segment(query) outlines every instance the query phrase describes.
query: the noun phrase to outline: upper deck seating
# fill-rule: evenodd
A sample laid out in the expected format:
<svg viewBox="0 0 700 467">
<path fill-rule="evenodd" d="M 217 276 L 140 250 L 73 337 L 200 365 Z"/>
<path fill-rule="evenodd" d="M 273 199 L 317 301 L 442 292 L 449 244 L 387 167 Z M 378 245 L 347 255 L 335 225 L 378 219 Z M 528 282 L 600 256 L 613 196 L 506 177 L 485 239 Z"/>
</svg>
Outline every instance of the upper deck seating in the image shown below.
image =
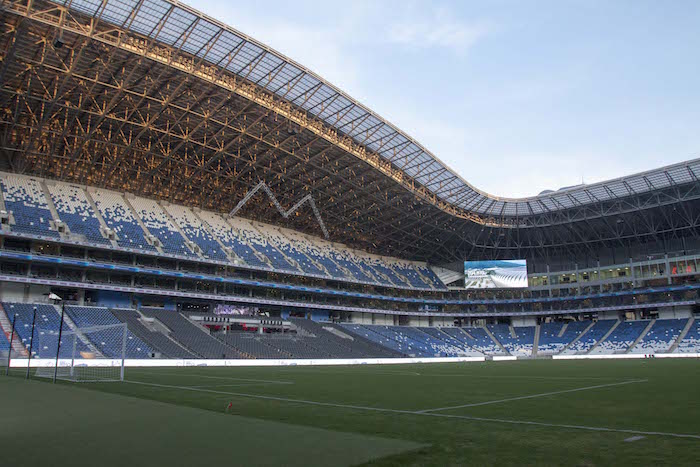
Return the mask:
<svg viewBox="0 0 700 467">
<path fill-rule="evenodd" d="M 69 228 L 71 236 L 81 236 L 92 242 L 110 245 L 110 240 L 103 236 L 101 220 L 114 232 L 118 246 L 123 248 L 157 252 L 159 243 L 164 253 L 197 259 L 201 257 L 221 261 L 238 258 L 247 266 L 285 272 L 300 273 L 379 285 L 425 289 L 446 289 L 433 271 L 424 265 L 396 259 L 375 256 L 318 238 L 236 217 L 226 220 L 218 214 L 205 211 L 195 213 L 188 207 L 169 204 L 164 208 L 156 201 L 95 188 L 84 189 L 79 186 L 58 182 L 50 182 L 48 188 L 59 217 Z M 13 212 L 16 223 L 11 227 L 11 231 L 51 236 L 59 240 L 60 236 L 52 227 L 51 204 L 46 201 L 41 180 L 15 175 L 2 175 L 0 180 L 8 209 Z M 158 241 L 154 244 L 148 236 L 149 232 Z"/>
<path fill-rule="evenodd" d="M 96 189 L 91 193 L 95 203 L 107 226 L 115 232 L 117 239 L 117 243 L 120 247 L 155 252 L 156 248 L 147 242 L 144 232 L 137 220 L 132 213 L 131 209 L 121 195 L 117 193 L 100 189 Z"/>
<path fill-rule="evenodd" d="M 39 180 L 32 178 L 8 174 L 0 177 L 0 182 L 6 209 L 12 213 L 15 222 L 10 229 L 15 232 L 48 237 L 59 239 L 60 235 L 51 225 L 52 216 Z"/>
<path fill-rule="evenodd" d="M 95 307 L 73 306 L 66 306 L 66 312 L 79 328 L 86 328 L 94 326 L 101 326 L 118 324 L 122 324 L 107 308 Z M 89 340 L 96 346 L 105 357 L 118 358 L 122 357 L 123 331 L 120 329 L 108 329 L 100 331 L 91 332 L 86 335 Z M 144 342 L 127 329 L 126 344 L 125 353 L 127 358 L 138 358 L 142 359 L 149 358 L 151 350 Z"/>
<path fill-rule="evenodd" d="M 221 261 L 227 261 L 227 257 L 217 242 L 211 235 L 196 215 L 187 207 L 176 205 L 170 205 L 165 208 L 188 238 L 190 240 L 199 246 L 203 255 L 208 258 Z"/>
<path fill-rule="evenodd" d="M 634 347 L 631 351 L 633 353 L 662 353 L 667 351 L 678 338 L 689 319 L 657 319 L 653 326 L 649 331 Z"/>
<path fill-rule="evenodd" d="M 435 288 L 423 279 L 417 270 L 416 267 L 411 264 L 397 261 L 394 261 L 388 265 L 398 274 L 400 274 L 408 280 L 412 287 L 426 289 Z"/>
<path fill-rule="evenodd" d="M 285 234 L 298 249 L 311 259 L 322 266 L 328 273 L 332 277 L 340 279 L 354 279 L 354 277 L 344 272 L 322 249 L 317 243 L 320 241 L 315 241 L 299 233 L 292 231 L 286 231 Z"/>
<path fill-rule="evenodd" d="M 153 200 L 144 198 L 137 197 L 130 201 L 133 207 L 150 233 L 160 241 L 163 251 L 168 253 L 192 257 L 198 257 L 185 245 L 185 240 L 158 203 Z"/>
<path fill-rule="evenodd" d="M 298 272 L 302 272 L 288 261 L 283 253 L 276 249 L 268 239 L 267 237 L 262 234 L 246 219 L 233 217 L 229 220 L 234 230 L 237 231 L 238 236 L 244 239 L 253 249 L 267 258 L 274 269 Z"/>
<path fill-rule="evenodd" d="M 68 226 L 71 235 L 79 235 L 84 237 L 87 241 L 101 244 L 110 245 L 110 241 L 101 235 L 100 228 L 100 223 L 82 188 L 77 186 L 61 183 L 47 184 L 54 205 L 61 221 L 62 221 Z"/>
<path fill-rule="evenodd" d="M 230 249 L 232 253 L 242 260 L 248 265 L 260 268 L 271 269 L 270 265 L 266 262 L 258 257 L 255 250 L 249 242 L 239 234 L 238 230 L 234 229 L 227 221 L 218 214 L 202 211 L 199 217 L 210 226 L 212 232 L 224 246 Z"/>
<path fill-rule="evenodd" d="M 303 271 L 309 274 L 324 276 L 329 276 L 326 272 L 318 267 L 314 261 L 300 248 L 286 237 L 283 233 L 270 226 L 266 226 L 263 224 L 256 224 L 256 228 L 269 240 L 276 249 L 282 252 L 289 258 L 295 261 Z"/>
</svg>

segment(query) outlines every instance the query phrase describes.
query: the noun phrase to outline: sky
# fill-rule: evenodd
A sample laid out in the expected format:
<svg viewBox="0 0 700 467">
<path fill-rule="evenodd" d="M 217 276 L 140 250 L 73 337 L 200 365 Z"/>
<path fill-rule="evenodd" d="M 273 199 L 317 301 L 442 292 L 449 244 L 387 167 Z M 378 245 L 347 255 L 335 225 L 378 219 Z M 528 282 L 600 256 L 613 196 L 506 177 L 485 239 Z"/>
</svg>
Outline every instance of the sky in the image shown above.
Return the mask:
<svg viewBox="0 0 700 467">
<path fill-rule="evenodd" d="M 190 5 L 273 48 L 315 72 L 410 135 L 475 187 L 499 197 L 533 196 L 544 190 L 597 182 L 700 157 L 700 1 L 525 0 L 449 1 L 373 0 L 277 1 L 185 0 Z"/>
</svg>

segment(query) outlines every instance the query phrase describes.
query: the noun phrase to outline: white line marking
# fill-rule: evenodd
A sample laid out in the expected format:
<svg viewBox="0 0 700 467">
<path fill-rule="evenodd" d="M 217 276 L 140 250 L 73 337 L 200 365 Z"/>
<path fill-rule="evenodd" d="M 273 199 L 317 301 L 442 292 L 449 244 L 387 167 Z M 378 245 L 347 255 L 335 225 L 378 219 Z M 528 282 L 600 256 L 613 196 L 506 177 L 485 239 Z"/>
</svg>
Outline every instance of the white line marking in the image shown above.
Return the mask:
<svg viewBox="0 0 700 467">
<path fill-rule="evenodd" d="M 643 436 L 634 436 L 627 438 L 623 441 L 628 442 L 633 442 L 638 441 L 646 438 Z"/>
<path fill-rule="evenodd" d="M 160 384 L 140 381 L 123 380 L 127 383 L 174 389 L 189 390 L 193 391 L 252 398 L 257 399 L 296 403 L 309 405 L 322 406 L 369 411 L 444 418 L 459 419 L 465 420 L 497 423 L 573 429 L 602 432 L 613 432 L 649 436 L 653 435 L 680 438 L 700 439 L 700 435 L 650 431 L 646 431 L 577 425 L 549 423 L 523 420 L 513 420 L 435 413 L 424 413 L 408 410 L 390 409 L 313 401 L 245 393 L 229 392 Z"/>
<path fill-rule="evenodd" d="M 202 388 L 206 389 L 208 388 L 231 387 L 238 387 L 261 386 L 265 386 L 283 384 L 294 384 L 293 382 L 271 383 L 272 382 L 266 383 L 261 383 L 249 382 L 251 383 L 229 384 L 218 384 L 212 385 L 192 386 L 189 387 L 193 388 Z"/>
<path fill-rule="evenodd" d="M 275 384 L 295 384 L 295 381 L 275 380 L 266 380 L 258 379 L 242 378 L 219 376 L 206 375 L 195 373 L 178 373 L 158 372 L 159 375 L 175 376 L 180 377 L 188 377 L 203 378 L 225 380 L 235 381 L 252 382 L 266 383 Z M 144 369 L 143 374 L 152 374 L 152 372 Z M 129 369 L 128 372 L 133 372 L 133 369 Z"/>
<path fill-rule="evenodd" d="M 551 392 L 507 398 L 495 400 L 452 406 L 428 409 L 418 411 L 418 413 L 424 413 L 471 407 L 483 406 L 513 401 L 537 398 L 561 394 L 597 389 L 602 388 L 618 386 L 630 384 L 648 382 L 648 379 L 642 380 L 635 380 L 591 386 Z"/>
</svg>

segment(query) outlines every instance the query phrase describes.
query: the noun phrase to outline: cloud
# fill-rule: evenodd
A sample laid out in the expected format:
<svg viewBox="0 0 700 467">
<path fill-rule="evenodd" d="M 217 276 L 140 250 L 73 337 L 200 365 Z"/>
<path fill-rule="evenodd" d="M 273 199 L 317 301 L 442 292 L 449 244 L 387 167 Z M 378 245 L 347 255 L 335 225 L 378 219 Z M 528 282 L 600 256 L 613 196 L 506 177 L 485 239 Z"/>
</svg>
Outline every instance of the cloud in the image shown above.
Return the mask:
<svg viewBox="0 0 700 467">
<path fill-rule="evenodd" d="M 388 31 L 386 38 L 390 43 L 419 48 L 445 48 L 461 55 L 494 30 L 492 22 L 482 20 L 472 21 L 466 21 L 456 18 L 451 11 L 445 8 L 437 8 L 427 16 L 411 12 L 388 26 Z"/>
</svg>

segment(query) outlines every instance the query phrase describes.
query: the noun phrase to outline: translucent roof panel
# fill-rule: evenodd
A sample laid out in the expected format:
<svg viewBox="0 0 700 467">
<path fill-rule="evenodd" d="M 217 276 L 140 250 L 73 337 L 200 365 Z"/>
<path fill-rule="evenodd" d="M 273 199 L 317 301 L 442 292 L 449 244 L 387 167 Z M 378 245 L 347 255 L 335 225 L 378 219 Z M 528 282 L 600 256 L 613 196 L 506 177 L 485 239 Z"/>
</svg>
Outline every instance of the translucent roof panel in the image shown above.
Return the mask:
<svg viewBox="0 0 700 467">
<path fill-rule="evenodd" d="M 391 162 L 444 201 L 468 211 L 491 216 L 519 216 L 544 213 L 629 196 L 678 184 L 698 182 L 700 159 L 690 161 L 606 182 L 580 186 L 521 199 L 500 198 L 483 192 L 472 186 L 409 136 L 375 113 L 301 65 L 247 36 L 179 2 L 164 0 L 62 0 L 55 3 L 66 5 L 71 10 L 132 31 L 196 56 L 214 65 L 223 67 L 292 103 Z"/>
</svg>

